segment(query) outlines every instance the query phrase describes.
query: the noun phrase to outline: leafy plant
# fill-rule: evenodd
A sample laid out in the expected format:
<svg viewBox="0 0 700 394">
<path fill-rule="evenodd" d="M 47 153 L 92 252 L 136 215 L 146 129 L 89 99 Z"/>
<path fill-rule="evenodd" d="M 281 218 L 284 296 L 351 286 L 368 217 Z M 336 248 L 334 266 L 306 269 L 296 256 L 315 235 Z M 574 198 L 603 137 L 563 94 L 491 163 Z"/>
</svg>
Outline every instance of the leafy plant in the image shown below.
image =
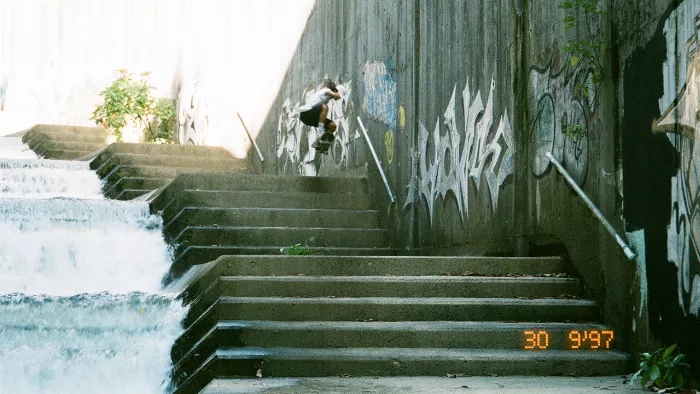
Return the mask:
<svg viewBox="0 0 700 394">
<path fill-rule="evenodd" d="M 311 237 L 304 242 L 304 244 L 296 244 L 291 246 L 280 248 L 280 252 L 285 255 L 309 255 L 314 252 L 309 248 L 309 244 L 311 244 L 316 241 L 316 237 Z"/>
<path fill-rule="evenodd" d="M 563 23 L 566 30 L 574 29 L 582 20 L 585 25 L 588 39 L 570 39 L 567 44 L 562 48 L 562 52 L 569 53 L 569 61 L 571 66 L 575 67 L 583 63 L 587 63 L 593 73 L 589 81 L 583 81 L 578 84 L 576 88 L 578 93 L 584 97 L 588 96 L 591 92 L 592 86 L 597 91 L 603 78 L 603 67 L 601 59 L 602 41 L 595 39 L 593 24 L 603 13 L 600 7 L 601 0 L 563 0 L 558 3 L 558 8 L 571 11 L 571 13 L 563 19 Z M 583 125 L 572 124 L 565 126 L 564 134 L 574 137 L 583 135 Z M 579 18 L 581 13 L 583 13 L 583 18 Z"/>
<path fill-rule="evenodd" d="M 156 102 L 153 111 L 153 120 L 148 122 L 147 133 L 147 138 L 148 142 L 161 143 L 172 143 L 174 140 L 174 134 L 176 126 L 176 111 L 175 100 L 163 98 L 156 99 Z"/>
<path fill-rule="evenodd" d="M 663 348 L 651 353 L 645 353 L 641 354 L 640 369 L 633 376 L 629 385 L 633 385 L 640 376 L 642 386 L 646 388 L 676 390 L 681 389 L 686 387 L 687 382 L 685 378 L 685 369 L 689 368 L 689 364 L 682 362 L 686 356 L 679 352 L 676 343 L 667 348 Z"/>
<path fill-rule="evenodd" d="M 154 86 L 149 83 L 149 72 L 140 73 L 140 79 L 134 79 L 132 74 L 123 68 L 119 73 L 119 77 L 110 85 L 98 94 L 104 98 L 103 103 L 97 106 L 91 118 L 96 124 L 112 130 L 118 141 L 123 141 L 123 129 L 130 124 L 145 132 L 149 142 L 167 142 L 172 141 L 175 119 L 175 105 L 173 100 L 165 99 L 157 99 L 153 97 Z"/>
</svg>

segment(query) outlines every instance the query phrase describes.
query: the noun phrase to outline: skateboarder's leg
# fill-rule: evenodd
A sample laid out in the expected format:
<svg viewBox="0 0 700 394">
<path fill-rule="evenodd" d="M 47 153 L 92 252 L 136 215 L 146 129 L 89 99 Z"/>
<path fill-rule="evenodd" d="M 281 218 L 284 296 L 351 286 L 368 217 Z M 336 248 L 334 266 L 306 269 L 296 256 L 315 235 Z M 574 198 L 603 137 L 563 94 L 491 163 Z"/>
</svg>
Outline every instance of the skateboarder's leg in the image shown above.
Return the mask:
<svg viewBox="0 0 700 394">
<path fill-rule="evenodd" d="M 324 125 L 327 118 L 328 112 L 328 105 L 326 104 L 322 104 L 321 107 L 319 115 L 318 124 L 320 125 Z"/>
</svg>

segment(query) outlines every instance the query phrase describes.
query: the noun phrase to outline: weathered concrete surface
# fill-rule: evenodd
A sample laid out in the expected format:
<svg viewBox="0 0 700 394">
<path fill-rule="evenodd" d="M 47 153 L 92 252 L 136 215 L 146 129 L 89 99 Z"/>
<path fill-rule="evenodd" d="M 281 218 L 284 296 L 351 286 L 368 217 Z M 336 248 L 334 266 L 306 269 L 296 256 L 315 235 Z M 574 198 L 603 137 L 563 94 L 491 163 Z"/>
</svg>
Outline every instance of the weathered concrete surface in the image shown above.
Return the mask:
<svg viewBox="0 0 700 394">
<path fill-rule="evenodd" d="M 448 373 L 475 375 L 501 374 L 590 375 L 628 372 L 631 356 L 619 351 L 613 335 L 598 350 L 572 350 L 571 330 L 598 330 L 603 337 L 610 327 L 596 323 L 600 312 L 595 302 L 578 298 L 581 289 L 579 280 L 555 273 L 565 270 L 562 258 L 444 257 L 223 256 L 191 271 L 181 297 L 190 309 L 182 322 L 187 331 L 174 343 L 171 355 L 174 365 L 172 387 L 178 393 L 196 393 L 216 377 L 254 377 L 259 370 L 265 376 L 442 376 Z M 547 351 L 530 351 L 526 345 L 529 330 L 537 330 L 538 347 Z"/>
<path fill-rule="evenodd" d="M 509 231 L 512 220 L 512 185 L 509 178 L 515 148 L 512 139 L 514 45 L 502 45 L 513 34 L 515 14 L 510 1 L 463 2 L 380 1 L 319 1 L 314 8 L 300 47 L 295 55 L 264 127 L 269 132 L 257 139 L 266 156 L 273 157 L 265 171 L 277 174 L 324 174 L 349 169 L 370 161 L 372 189 L 376 192 L 378 208 L 385 216 L 396 247 L 416 247 L 457 246 L 505 253 L 510 248 Z M 351 88 L 343 101 L 333 103 L 332 117 L 340 127 L 331 156 L 316 156 L 305 136 L 309 128 L 300 124 L 293 110 L 296 102 L 302 102 L 305 93 L 313 90 L 325 75 L 338 78 Z M 384 189 L 377 176 L 364 139 L 359 137 L 358 115 L 362 117 L 398 200 L 397 206 L 389 206 Z M 479 107 L 490 111 L 478 126 L 475 117 Z M 464 105 L 475 110 L 471 119 L 465 119 Z M 436 157 L 447 153 L 448 163 L 441 165 Z M 469 90 L 464 99 L 462 94 L 468 84 Z M 468 138 L 468 148 L 461 150 Z"/>
<path fill-rule="evenodd" d="M 200 363 L 210 355 L 217 347 L 231 348 L 243 345 L 255 347 L 342 348 L 360 347 L 371 348 L 426 348 L 479 349 L 523 349 L 523 332 L 529 330 L 546 330 L 550 338 L 548 349 L 570 350 L 570 342 L 567 337 L 568 333 L 573 330 L 608 330 L 608 327 L 592 323 L 528 323 L 421 321 L 395 322 L 361 322 L 347 321 L 333 322 L 229 321 L 220 323 L 200 339 L 180 337 L 173 347 L 172 357 L 177 363 L 186 358 L 188 364 L 198 357 Z M 184 367 L 178 363 L 178 368 Z"/>
<path fill-rule="evenodd" d="M 614 351 L 597 352 L 591 351 L 573 353 L 569 351 L 556 351 L 538 352 L 499 350 L 421 349 L 249 349 L 220 350 L 205 364 L 206 368 L 191 376 L 176 394 L 197 392 L 201 389 L 199 381 L 203 376 L 214 377 L 218 374 L 230 374 L 253 377 L 257 370 L 271 377 L 336 376 L 445 376 L 452 373 L 481 376 L 508 374 L 525 375 L 577 375 L 584 371 L 586 376 L 625 373 L 630 356 Z M 261 357 L 266 361 L 261 364 Z"/>
<path fill-rule="evenodd" d="M 207 263 L 227 254 L 280 254 L 280 249 L 302 243 L 315 253 L 338 255 L 384 255 L 393 253 L 388 246 L 387 232 L 383 227 L 368 190 L 366 178 L 352 177 L 299 177 L 224 173 L 226 174 L 193 174 L 180 176 L 163 190 L 150 203 L 151 211 L 160 213 L 163 217 L 166 237 L 173 246 L 174 260 L 166 282 L 177 278 L 193 266 Z"/>
<path fill-rule="evenodd" d="M 666 345 L 678 343 L 681 351 L 688 354 L 690 363 L 694 365 L 696 378 L 700 378 L 700 260 L 698 216 L 698 165 L 700 158 L 697 135 L 700 131 L 697 114 L 700 97 L 700 3 L 694 0 L 676 1 L 664 0 L 635 8 L 637 2 L 616 2 L 614 27 L 619 33 L 613 37 L 618 52 L 617 65 L 619 75 L 617 86 L 619 93 L 618 133 L 621 144 L 623 213 L 628 233 L 633 234 L 642 252 L 637 262 L 638 295 L 632 305 L 637 336 L 641 338 L 653 338 Z"/>
<path fill-rule="evenodd" d="M 47 125 L 40 124 L 35 126 L 30 129 L 23 135 L 22 140 L 39 156 L 47 159 L 72 160 L 86 156 L 105 147 L 107 140 L 107 130 L 100 127 L 90 127 Z"/>
<path fill-rule="evenodd" d="M 700 361 L 700 272 L 697 229 L 697 151 L 692 135 L 698 132 L 697 119 L 692 118 L 698 101 L 698 2 L 693 0 L 635 1 L 607 0 L 600 2 L 604 14 L 587 28 L 582 14 L 576 29 L 566 30 L 562 21 L 570 13 L 551 1 L 317 1 L 305 32 L 258 141 L 269 159 L 265 171 L 277 174 L 328 174 L 369 162 L 370 184 L 393 246 L 419 254 L 567 255 L 577 273 L 583 277 L 586 296 L 600 302 L 604 322 L 616 327 L 622 346 L 635 352 L 678 341 L 697 366 Z M 309 147 L 308 127 L 300 125 L 294 105 L 304 103 L 304 95 L 314 90 L 325 76 L 336 77 L 352 89 L 342 102 L 334 103 L 331 118 L 339 125 L 338 138 L 330 156 L 317 157 Z M 627 262 L 618 245 L 545 158 L 545 152 L 552 152 L 622 236 L 632 243 L 640 258 Z M 562 48 L 571 40 L 601 41 L 602 82 L 583 93 L 578 87 L 591 81 L 591 62 L 573 60 Z M 356 138 L 361 116 L 399 203 L 390 205 L 363 138 Z M 583 136 L 565 135 L 566 125 L 583 125 Z M 681 106 L 673 113 L 674 99 Z M 657 124 L 666 113 L 665 124 Z"/>
<path fill-rule="evenodd" d="M 556 257 L 524 258 L 496 257 L 476 257 L 454 256 L 448 257 L 384 256 L 368 256 L 362 257 L 309 255 L 302 258 L 295 256 L 228 256 L 224 255 L 213 261 L 203 274 L 188 284 L 183 294 L 183 299 L 190 303 L 220 276 L 283 275 L 303 275 L 312 276 L 335 275 L 362 275 L 379 276 L 424 275 L 428 276 L 443 275 L 480 275 L 487 276 L 553 274 L 565 272 L 565 265 L 563 259 Z"/>
<path fill-rule="evenodd" d="M 521 377 L 457 377 L 452 379 L 445 377 L 441 378 L 431 377 L 393 378 L 334 378 L 272 379 L 218 379 L 214 381 L 203 390 L 201 394 L 242 394 L 265 393 L 306 394 L 314 393 L 333 394 L 362 393 L 393 394 L 413 393 L 436 394 L 452 394 L 473 393 L 496 394 L 597 394 L 620 393 L 647 393 L 639 385 L 631 386 L 625 383 L 627 377 L 549 377 L 519 376 Z"/>
<path fill-rule="evenodd" d="M 245 160 L 235 158 L 223 148 L 214 147 L 162 144 L 113 143 L 91 158 L 90 166 L 104 182 L 103 189 L 106 197 L 117 199 L 127 200 L 135 198 L 167 185 L 181 173 L 246 172 L 246 164 Z"/>
</svg>

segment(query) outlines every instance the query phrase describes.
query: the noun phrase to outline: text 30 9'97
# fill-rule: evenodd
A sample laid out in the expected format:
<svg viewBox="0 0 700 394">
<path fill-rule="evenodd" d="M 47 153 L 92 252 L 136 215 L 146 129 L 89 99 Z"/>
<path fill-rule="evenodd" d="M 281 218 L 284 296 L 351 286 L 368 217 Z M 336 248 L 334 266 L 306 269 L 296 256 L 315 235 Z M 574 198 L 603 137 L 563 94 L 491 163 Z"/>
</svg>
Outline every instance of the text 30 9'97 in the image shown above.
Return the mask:
<svg viewBox="0 0 700 394">
<path fill-rule="evenodd" d="M 565 348 L 574 350 L 581 349 L 592 350 L 607 349 L 611 349 L 612 342 L 614 338 L 614 332 L 611 330 L 571 330 L 566 335 Z M 550 332 L 543 330 L 536 331 L 534 330 L 528 330 L 524 332 L 524 349 L 531 350 L 546 350 L 550 345 Z"/>
</svg>

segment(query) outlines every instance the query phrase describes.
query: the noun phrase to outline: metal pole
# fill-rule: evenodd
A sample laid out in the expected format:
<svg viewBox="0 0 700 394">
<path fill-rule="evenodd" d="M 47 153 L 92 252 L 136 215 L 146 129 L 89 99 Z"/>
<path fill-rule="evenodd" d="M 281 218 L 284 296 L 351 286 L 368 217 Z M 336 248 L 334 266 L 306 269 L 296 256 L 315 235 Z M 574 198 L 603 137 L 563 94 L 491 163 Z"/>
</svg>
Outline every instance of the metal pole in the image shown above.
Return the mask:
<svg viewBox="0 0 700 394">
<path fill-rule="evenodd" d="M 566 180 L 574 189 L 584 201 L 589 208 L 593 213 L 602 223 L 608 231 L 616 240 L 619 245 L 623 250 L 626 256 L 630 260 L 635 260 L 636 255 L 621 237 L 617 233 L 616 231 L 590 199 L 563 167 L 553 156 L 550 151 L 545 154 L 545 155 L 553 164 Z"/>
<path fill-rule="evenodd" d="M 264 158 L 256 142 L 252 137 L 249 132 L 239 112 L 237 114 L 243 126 L 245 131 L 252 143 L 262 163 L 263 161 L 264 163 Z"/>
<path fill-rule="evenodd" d="M 396 203 L 396 200 L 393 194 L 387 179 L 374 148 L 370 140 L 366 130 L 359 116 L 358 115 L 357 119 L 360 125 L 371 152 L 373 156 L 377 166 L 390 198 L 392 204 Z"/>
</svg>

